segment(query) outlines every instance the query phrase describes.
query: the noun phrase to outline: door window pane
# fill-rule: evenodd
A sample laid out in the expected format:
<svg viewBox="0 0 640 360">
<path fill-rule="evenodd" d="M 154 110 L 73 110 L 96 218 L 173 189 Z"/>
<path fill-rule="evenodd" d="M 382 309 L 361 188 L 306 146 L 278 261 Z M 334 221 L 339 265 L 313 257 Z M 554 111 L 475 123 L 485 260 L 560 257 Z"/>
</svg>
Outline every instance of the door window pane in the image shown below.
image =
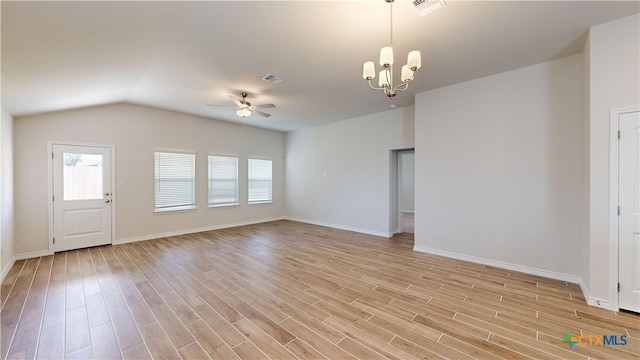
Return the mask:
<svg viewBox="0 0 640 360">
<path fill-rule="evenodd" d="M 79 200 L 102 199 L 103 195 L 103 155 L 94 154 L 63 153 L 63 197 L 65 201 L 74 200 Z"/>
</svg>

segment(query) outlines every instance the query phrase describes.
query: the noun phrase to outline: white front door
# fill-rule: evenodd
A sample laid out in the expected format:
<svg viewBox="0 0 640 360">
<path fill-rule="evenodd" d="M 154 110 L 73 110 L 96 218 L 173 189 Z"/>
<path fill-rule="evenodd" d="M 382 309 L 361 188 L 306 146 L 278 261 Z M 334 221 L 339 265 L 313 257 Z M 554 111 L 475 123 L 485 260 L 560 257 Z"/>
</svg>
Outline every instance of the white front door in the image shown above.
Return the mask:
<svg viewBox="0 0 640 360">
<path fill-rule="evenodd" d="M 112 243 L 112 221 L 111 148 L 104 146 L 84 146 L 60 144 L 52 144 L 53 225 L 53 248 L 55 252 L 108 244 Z"/>
<path fill-rule="evenodd" d="M 620 286 L 619 297 L 619 308 L 636 312 L 640 312 L 640 112 L 619 114 L 619 128 L 620 132 L 619 149 L 619 204 L 620 210 L 618 219 L 619 223 L 619 282 Z"/>
</svg>

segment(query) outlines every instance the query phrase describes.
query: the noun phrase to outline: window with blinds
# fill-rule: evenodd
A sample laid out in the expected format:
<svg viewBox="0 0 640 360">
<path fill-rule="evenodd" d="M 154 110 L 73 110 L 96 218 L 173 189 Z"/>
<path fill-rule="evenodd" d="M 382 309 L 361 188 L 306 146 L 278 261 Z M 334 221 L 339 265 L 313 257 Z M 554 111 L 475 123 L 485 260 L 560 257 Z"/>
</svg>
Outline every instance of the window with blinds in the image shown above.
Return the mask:
<svg viewBox="0 0 640 360">
<path fill-rule="evenodd" d="M 208 205 L 211 207 L 238 205 L 238 159 L 234 157 L 212 156 L 208 156 Z"/>
<path fill-rule="evenodd" d="M 195 209 L 195 154 L 159 152 L 155 152 L 155 212 Z"/>
<path fill-rule="evenodd" d="M 272 202 L 272 160 L 252 159 L 248 159 L 248 203 L 268 203 Z"/>
</svg>

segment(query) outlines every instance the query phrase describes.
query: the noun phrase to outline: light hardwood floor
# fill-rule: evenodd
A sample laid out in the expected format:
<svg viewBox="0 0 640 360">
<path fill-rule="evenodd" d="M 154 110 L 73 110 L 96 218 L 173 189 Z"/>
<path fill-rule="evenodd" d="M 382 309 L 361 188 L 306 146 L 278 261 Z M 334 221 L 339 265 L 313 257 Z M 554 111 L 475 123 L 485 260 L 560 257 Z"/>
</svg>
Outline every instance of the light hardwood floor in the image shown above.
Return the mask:
<svg viewBox="0 0 640 360">
<path fill-rule="evenodd" d="M 17 261 L 1 285 L 1 358 L 93 358 L 296 359 L 323 359 L 506 358 L 568 359 L 609 358 L 639 359 L 640 353 L 640 316 L 588 307 L 577 285 L 412 251 L 413 235 L 405 234 L 389 239 L 287 221 L 275 222 L 114 246 L 106 246 L 59 253 L 52 256 Z M 572 349 L 562 341 L 565 335 L 626 335 L 626 346 L 597 346 L 577 345 Z"/>
<path fill-rule="evenodd" d="M 413 212 L 404 212 L 402 213 L 403 225 L 403 232 L 414 234 L 414 228 L 415 216 Z"/>
</svg>

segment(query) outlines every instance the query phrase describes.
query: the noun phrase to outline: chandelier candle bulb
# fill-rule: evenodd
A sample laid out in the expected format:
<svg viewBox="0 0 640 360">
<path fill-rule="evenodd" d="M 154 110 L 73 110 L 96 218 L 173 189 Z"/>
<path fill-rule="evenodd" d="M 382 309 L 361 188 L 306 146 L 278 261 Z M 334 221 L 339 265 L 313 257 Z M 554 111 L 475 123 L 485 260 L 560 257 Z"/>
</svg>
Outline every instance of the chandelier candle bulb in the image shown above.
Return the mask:
<svg viewBox="0 0 640 360">
<path fill-rule="evenodd" d="M 408 82 L 412 80 L 413 78 L 413 71 L 410 69 L 409 69 L 408 65 L 404 65 L 402 68 L 401 77 L 401 81 L 406 82 Z"/>
<path fill-rule="evenodd" d="M 379 74 L 379 86 L 384 87 L 388 87 L 390 83 L 390 70 L 381 70 Z"/>
<path fill-rule="evenodd" d="M 375 78 L 375 66 L 373 61 L 368 61 L 364 63 L 363 68 L 363 77 L 365 80 L 369 80 Z"/>
<path fill-rule="evenodd" d="M 418 70 L 421 66 L 421 54 L 419 50 L 414 50 L 410 52 L 409 51 L 407 65 L 410 70 L 414 71 Z"/>
<path fill-rule="evenodd" d="M 384 67 L 386 67 L 392 65 L 394 61 L 393 56 L 393 50 L 391 46 L 387 46 L 387 47 L 382 48 L 380 52 L 380 65 Z"/>
</svg>

